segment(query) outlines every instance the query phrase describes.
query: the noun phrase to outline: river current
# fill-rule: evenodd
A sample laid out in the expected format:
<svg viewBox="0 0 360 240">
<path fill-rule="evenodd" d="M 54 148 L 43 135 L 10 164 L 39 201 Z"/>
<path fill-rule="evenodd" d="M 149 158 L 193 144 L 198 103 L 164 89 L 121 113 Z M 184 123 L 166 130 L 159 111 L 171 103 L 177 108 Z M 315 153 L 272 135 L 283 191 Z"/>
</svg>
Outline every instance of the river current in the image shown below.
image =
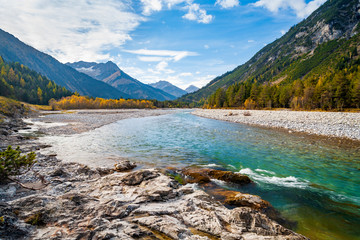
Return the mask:
<svg viewBox="0 0 360 240">
<path fill-rule="evenodd" d="M 121 120 L 88 132 L 69 136 L 48 136 L 43 138 L 45 142 L 52 144 L 60 159 L 68 161 L 79 161 L 94 166 L 106 166 L 113 165 L 117 158 L 125 158 L 136 162 L 143 167 L 165 167 L 169 166 L 182 167 L 193 165 L 199 165 L 224 169 L 247 174 L 256 184 L 242 187 L 220 183 L 221 187 L 257 195 L 270 202 L 286 218 L 297 223 L 294 230 L 312 239 L 360 239 L 360 149 L 339 147 L 322 142 L 317 141 L 313 138 L 291 134 L 281 131 L 265 129 L 244 125 L 203 118 L 191 115 L 189 111 L 179 111 L 172 114 L 159 116 Z"/>
</svg>

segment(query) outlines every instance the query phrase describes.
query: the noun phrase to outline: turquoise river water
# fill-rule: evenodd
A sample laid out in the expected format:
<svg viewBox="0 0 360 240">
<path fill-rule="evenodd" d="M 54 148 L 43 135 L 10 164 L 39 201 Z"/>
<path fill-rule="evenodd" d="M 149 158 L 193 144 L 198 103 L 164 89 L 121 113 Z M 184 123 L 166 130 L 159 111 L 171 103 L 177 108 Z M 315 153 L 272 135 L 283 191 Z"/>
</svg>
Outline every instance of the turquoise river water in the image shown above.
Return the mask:
<svg viewBox="0 0 360 240">
<path fill-rule="evenodd" d="M 55 146 L 60 146 L 59 152 L 78 160 L 82 160 L 86 163 L 91 160 L 98 166 L 105 165 L 109 163 L 113 164 L 114 159 L 125 158 L 135 161 L 144 166 L 164 167 L 168 166 L 181 167 L 192 165 L 201 165 L 225 169 L 249 175 L 255 183 L 245 187 L 222 184 L 223 188 L 259 195 L 264 199 L 269 201 L 283 216 L 292 221 L 296 221 L 297 225 L 294 230 L 312 239 L 360 239 L 360 149 L 338 147 L 328 144 L 319 142 L 312 138 L 287 133 L 280 131 L 265 129 L 193 116 L 187 111 L 178 111 L 173 114 L 135 119 L 126 119 L 85 133 L 68 136 L 50 137 L 46 140 Z"/>
</svg>

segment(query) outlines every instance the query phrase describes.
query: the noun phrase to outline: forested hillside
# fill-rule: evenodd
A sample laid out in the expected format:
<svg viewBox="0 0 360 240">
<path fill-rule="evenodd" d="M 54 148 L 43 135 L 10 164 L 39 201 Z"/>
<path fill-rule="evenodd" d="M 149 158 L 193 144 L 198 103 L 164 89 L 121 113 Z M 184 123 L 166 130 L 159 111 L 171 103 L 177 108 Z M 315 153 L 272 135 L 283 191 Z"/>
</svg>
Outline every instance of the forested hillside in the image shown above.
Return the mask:
<svg viewBox="0 0 360 240">
<path fill-rule="evenodd" d="M 359 5 L 357 0 L 329 0 L 306 19 L 293 27 L 281 38 L 266 46 L 246 63 L 212 81 L 206 86 L 195 93 L 186 95 L 182 100 L 189 101 L 196 101 L 208 99 L 207 107 L 239 107 L 244 106 L 247 100 L 247 107 L 274 107 L 319 108 L 328 109 L 358 106 L 358 71 L 360 49 L 358 48 L 360 41 L 359 34 Z"/>
<path fill-rule="evenodd" d="M 42 74 L 52 80 L 56 83 L 74 92 L 76 91 L 80 94 L 94 97 L 111 98 L 128 98 L 128 95 L 103 82 L 94 79 L 85 74 L 81 73 L 66 65 L 61 63 L 49 55 L 39 51 L 30 46 L 27 45 L 12 35 L 0 29 L 0 56 L 7 62 L 18 62 L 25 65 L 31 69 Z"/>
<path fill-rule="evenodd" d="M 305 70 L 312 69 L 302 78 L 284 78 L 281 83 L 268 82 L 264 84 L 258 81 L 254 81 L 248 80 L 244 82 L 235 83 L 225 90 L 224 88 L 220 88 L 213 94 L 209 98 L 206 107 L 244 107 L 249 109 L 258 108 L 285 107 L 290 107 L 294 109 L 313 109 L 320 108 L 324 110 L 350 108 L 360 108 L 360 59 L 358 45 L 360 41 L 360 35 L 358 34 L 349 40 L 331 41 L 321 45 L 315 51 L 312 57 L 302 59 L 296 66 L 290 67 L 286 73 L 292 73 L 293 76 L 302 75 Z M 319 61 L 325 51 L 326 55 L 322 60 L 322 63 L 315 68 L 311 68 L 315 62 Z M 334 44 L 339 45 L 338 49 L 330 54 L 327 54 Z"/>
<path fill-rule="evenodd" d="M 56 84 L 52 81 L 36 72 L 31 70 L 27 67 L 19 63 L 5 63 L 0 55 L 0 95 L 11 98 L 17 100 L 26 102 L 34 104 L 47 104 L 51 98 L 59 99 L 63 97 L 72 95 L 72 92 L 63 87 Z"/>
</svg>

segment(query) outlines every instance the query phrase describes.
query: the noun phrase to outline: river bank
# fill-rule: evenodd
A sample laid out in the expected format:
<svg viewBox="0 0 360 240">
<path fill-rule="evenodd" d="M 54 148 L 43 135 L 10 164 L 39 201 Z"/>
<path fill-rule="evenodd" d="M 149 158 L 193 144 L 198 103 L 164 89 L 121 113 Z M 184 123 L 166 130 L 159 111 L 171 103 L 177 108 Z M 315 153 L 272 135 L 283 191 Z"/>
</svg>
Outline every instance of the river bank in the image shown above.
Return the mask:
<svg viewBox="0 0 360 240">
<path fill-rule="evenodd" d="M 311 134 L 329 137 L 341 138 L 360 141 L 360 113 L 334 112 L 317 112 L 295 111 L 282 111 L 260 110 L 245 110 L 211 109 L 197 109 L 191 113 L 197 116 L 232 122 L 280 129 L 285 129 L 291 132 L 295 132 Z"/>
<path fill-rule="evenodd" d="M 40 117 L 34 118 L 28 123 L 35 124 L 38 131 L 43 131 L 52 135 L 67 134 L 66 135 L 86 132 L 117 121 L 130 118 L 139 118 L 153 116 L 157 116 L 171 113 L 175 111 L 174 109 L 93 109 L 95 110 L 88 109 L 86 110 L 52 111 L 40 111 Z M 41 124 L 44 123 L 59 123 L 59 126 L 48 124 Z"/>
<path fill-rule="evenodd" d="M 55 154 L 48 155 L 42 154 L 38 150 L 49 148 L 47 144 L 40 144 L 31 137 L 23 137 L 23 133 L 32 129 L 20 130 L 26 126 L 20 124 L 7 131 L 6 144 L 20 145 L 23 152 L 36 151 L 37 155 L 37 162 L 33 168 L 37 175 L 42 177 L 41 181 L 30 171 L 17 178 L 27 186 L 40 189 L 36 190 L 25 189 L 14 183 L 0 184 L 0 218 L 0 239 L 159 239 L 307 239 L 281 226 L 257 208 L 249 207 L 249 202 L 245 203 L 246 199 L 240 199 L 244 206 L 229 209 L 213 199 L 196 184 L 181 185 L 171 177 L 165 175 L 163 170 L 155 169 L 145 169 L 134 171 L 117 172 L 110 168 L 103 167 L 91 168 L 83 164 L 62 162 Z M 86 131 L 106 124 L 106 122 L 117 121 L 118 117 L 136 117 L 145 116 L 161 114 L 157 111 L 151 112 L 130 110 L 123 112 L 101 112 L 96 114 L 92 111 L 80 111 L 59 115 L 47 115 L 36 119 L 42 119 L 41 123 L 35 120 L 31 121 L 32 127 L 44 134 L 73 134 Z M 54 117 L 58 120 L 63 117 L 63 124 L 48 123 Z M 125 167 L 128 163 L 121 162 Z"/>
</svg>

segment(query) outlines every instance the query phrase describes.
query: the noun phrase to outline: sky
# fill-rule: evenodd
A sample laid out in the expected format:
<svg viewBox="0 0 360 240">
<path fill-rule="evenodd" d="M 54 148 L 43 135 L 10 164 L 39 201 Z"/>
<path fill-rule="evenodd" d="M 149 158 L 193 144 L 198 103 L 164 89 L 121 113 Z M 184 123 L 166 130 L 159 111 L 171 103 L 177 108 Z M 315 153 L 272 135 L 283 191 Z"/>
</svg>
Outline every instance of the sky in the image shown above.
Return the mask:
<svg viewBox="0 0 360 240">
<path fill-rule="evenodd" d="M 126 73 L 146 84 L 164 80 L 184 89 L 192 84 L 200 88 L 216 77 L 246 62 L 258 51 L 284 34 L 293 26 L 308 16 L 327 0 L 166 0 L 4 0 L 0 0 L 0 28 L 12 34 L 27 44 L 54 57 L 62 63 L 79 61 L 98 62 L 113 61 Z"/>
</svg>

